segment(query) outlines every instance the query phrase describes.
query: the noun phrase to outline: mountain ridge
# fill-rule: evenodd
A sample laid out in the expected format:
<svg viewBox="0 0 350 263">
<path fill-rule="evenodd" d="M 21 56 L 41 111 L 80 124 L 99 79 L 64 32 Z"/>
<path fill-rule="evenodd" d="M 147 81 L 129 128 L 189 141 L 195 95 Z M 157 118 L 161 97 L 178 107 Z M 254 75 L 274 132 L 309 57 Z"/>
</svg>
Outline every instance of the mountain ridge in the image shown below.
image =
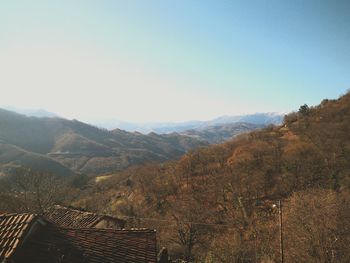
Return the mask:
<svg viewBox="0 0 350 263">
<path fill-rule="evenodd" d="M 116 119 L 101 121 L 89 121 L 87 122 L 102 128 L 112 129 L 118 128 L 132 132 L 137 131 L 146 134 L 150 132 L 154 132 L 160 134 L 176 132 L 182 132 L 187 130 L 196 129 L 222 124 L 230 124 L 236 122 L 244 122 L 259 125 L 265 125 L 272 124 L 276 125 L 281 124 L 284 114 L 279 113 L 275 112 L 269 112 L 267 113 L 260 113 L 240 115 L 224 115 L 210 120 L 202 121 L 196 120 L 181 122 L 164 122 L 136 123 L 120 121 Z"/>
<path fill-rule="evenodd" d="M 139 132 L 130 132 L 119 129 L 109 130 L 99 128 L 77 120 L 69 120 L 59 117 L 32 117 L 6 110 L 0 108 L 0 139 L 3 143 L 0 147 L 9 149 L 8 155 L 16 156 L 17 161 L 9 165 L 7 156 L 4 151 L 0 160 L 1 167 L 7 167 L 29 165 L 31 160 L 36 168 L 40 168 L 40 159 L 42 163 L 42 167 L 50 172 L 61 174 L 65 173 L 70 174 L 80 173 L 96 175 L 102 173 L 108 173 L 118 171 L 133 165 L 138 165 L 146 162 L 161 161 L 167 161 L 181 156 L 189 150 L 228 140 L 241 133 L 261 128 L 265 125 L 257 125 L 240 122 L 236 123 L 224 124 L 226 120 L 220 120 L 212 121 L 209 126 L 203 125 L 191 130 L 161 134 L 154 132 L 143 134 Z"/>
<path fill-rule="evenodd" d="M 75 173 L 80 173 L 95 174 L 123 169 L 130 165 L 140 164 L 149 161 L 163 161 L 179 157 L 188 150 L 193 148 L 207 145 L 207 143 L 188 137 L 177 135 L 160 135 L 150 136 L 118 130 L 119 131 L 111 131 L 103 130 L 76 120 L 68 120 L 56 117 L 52 118 L 46 118 L 28 117 L 24 115 L 1 109 L 0 110 L 0 140 L 7 145 L 12 145 L 12 151 L 16 151 L 18 156 L 26 152 L 26 156 L 31 153 L 42 160 L 48 160 L 42 164 L 44 167 L 49 166 L 47 162 L 53 164 L 63 170 L 68 169 Z M 24 159 L 18 158 L 18 162 L 29 163 Z M 1 157 L 6 160 L 5 154 Z M 0 162 L 4 167 L 4 162 Z M 50 169 L 51 172 L 56 169 Z"/>
<path fill-rule="evenodd" d="M 95 211 L 106 211 L 139 219 L 143 224 L 157 229 L 162 235 L 162 241 L 177 258 L 187 251 L 186 243 L 179 249 L 181 238 L 175 239 L 179 232 L 188 234 L 195 233 L 200 238 L 197 244 L 193 243 L 193 256 L 199 258 L 206 255 L 210 262 L 231 262 L 239 257 L 244 262 L 270 262 L 280 262 L 280 230 L 278 223 L 282 215 L 279 207 L 283 202 L 283 229 L 288 246 L 285 247 L 287 262 L 294 262 L 307 256 L 306 262 L 320 261 L 336 239 L 329 239 L 335 232 L 339 237 L 336 262 L 348 262 L 349 256 L 348 241 L 350 230 L 349 224 L 350 206 L 350 91 L 336 100 L 323 100 L 318 106 L 312 107 L 303 104 L 298 111 L 288 114 L 281 126 L 271 126 L 238 136 L 227 142 L 191 151 L 177 160 L 161 164 L 145 165 L 126 170 L 97 182 L 86 195 L 74 201 L 74 205 Z M 257 257 L 257 247 L 261 256 L 259 261 L 251 260 Z M 103 194 L 104 202 L 95 203 Z M 319 247 L 320 242 L 328 245 Z"/>
</svg>

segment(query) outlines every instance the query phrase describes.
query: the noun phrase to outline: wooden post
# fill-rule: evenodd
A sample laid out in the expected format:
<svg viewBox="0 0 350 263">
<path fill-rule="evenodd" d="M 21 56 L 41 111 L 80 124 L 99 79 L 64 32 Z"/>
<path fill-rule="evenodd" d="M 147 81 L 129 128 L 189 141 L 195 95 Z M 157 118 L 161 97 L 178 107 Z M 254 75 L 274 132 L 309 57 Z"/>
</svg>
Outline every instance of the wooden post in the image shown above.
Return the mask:
<svg viewBox="0 0 350 263">
<path fill-rule="evenodd" d="M 283 228 L 282 211 L 282 201 L 280 200 L 278 201 L 279 211 L 279 220 L 280 236 L 280 255 L 281 263 L 284 263 L 284 258 L 283 241 Z"/>
</svg>

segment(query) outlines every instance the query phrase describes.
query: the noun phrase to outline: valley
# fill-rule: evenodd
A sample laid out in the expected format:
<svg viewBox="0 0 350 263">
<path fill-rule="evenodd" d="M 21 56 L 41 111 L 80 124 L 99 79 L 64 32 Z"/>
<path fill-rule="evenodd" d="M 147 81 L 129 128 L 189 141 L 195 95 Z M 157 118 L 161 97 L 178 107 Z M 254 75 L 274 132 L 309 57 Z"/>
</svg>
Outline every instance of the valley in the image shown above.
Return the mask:
<svg viewBox="0 0 350 263">
<path fill-rule="evenodd" d="M 142 134 L 138 132 L 129 132 L 119 129 L 109 130 L 98 128 L 76 120 L 69 120 L 57 117 L 31 117 L 0 109 L 0 170 L 5 173 L 17 167 L 30 167 L 37 170 L 41 170 L 62 175 L 82 174 L 91 175 L 98 175 L 104 173 L 111 173 L 122 170 L 128 167 L 149 162 L 167 161 L 178 158 L 190 150 L 230 139 L 238 134 L 263 127 L 263 125 L 257 125 L 246 123 L 235 123 L 210 126 L 199 129 L 195 129 L 179 133 L 158 134 L 153 132 L 148 134 Z"/>
<path fill-rule="evenodd" d="M 298 111 L 286 115 L 282 125 L 265 127 L 242 133 L 225 142 L 211 145 L 195 138 L 203 136 L 202 131 L 188 131 L 189 135 L 170 134 L 160 135 L 153 133 L 142 135 L 118 130 L 106 131 L 75 121 L 44 119 L 49 123 L 53 122 L 58 141 L 42 133 L 38 141 L 30 140 L 31 144 L 26 144 L 23 136 L 28 134 L 20 130 L 22 140 L 11 141 L 10 133 L 2 133 L 2 139 L 17 145 L 1 143 L 3 163 L 19 156 L 24 159 L 33 157 L 24 149 L 32 149 L 39 153 L 34 163 L 45 163 L 49 160 L 56 160 L 54 164 L 49 164 L 52 169 L 59 170 L 63 167 L 73 167 L 78 172 L 90 162 L 97 176 L 92 178 L 81 174 L 53 177 L 44 172 L 17 169 L 12 177 L 4 177 L 0 185 L 0 210 L 13 212 L 34 211 L 40 212 L 54 204 L 60 204 L 97 213 L 110 215 L 126 220 L 128 227 L 145 227 L 157 230 L 159 245 L 167 247 L 172 258 L 183 258 L 189 261 L 202 262 L 210 259 L 214 262 L 259 262 L 266 259 L 277 263 L 280 256 L 279 231 L 283 231 L 286 262 L 294 262 L 293 258 L 305 258 L 305 262 L 311 262 L 315 259 L 322 260 L 331 256 L 323 254 L 325 249 L 314 244 L 319 242 L 339 252 L 333 257 L 339 262 L 346 262 L 348 257 L 350 198 L 349 186 L 350 158 L 350 93 L 335 100 L 323 100 L 320 105 L 313 107 L 302 105 Z M 124 150 L 126 146 L 133 146 L 132 150 L 118 151 L 126 156 L 141 154 L 154 162 L 132 166 L 110 172 L 106 158 L 116 166 L 116 159 L 111 158 L 119 147 Z M 225 136 L 226 128 L 214 127 L 206 133 Z M 283 230 L 278 223 L 281 203 L 283 204 Z M 250 125 L 240 123 L 233 126 L 240 131 Z M 42 120 L 35 119 L 36 125 L 42 125 L 40 131 L 49 127 L 42 124 Z M 179 159 L 167 160 L 166 154 L 174 154 Z M 152 146 L 152 151 L 139 149 L 136 144 L 146 148 Z M 94 163 L 90 158 L 101 158 Z M 24 120 L 22 116 L 11 116 Z M 339 240 L 335 246 L 333 240 Z M 136 160 L 131 158 L 124 161 Z"/>
</svg>

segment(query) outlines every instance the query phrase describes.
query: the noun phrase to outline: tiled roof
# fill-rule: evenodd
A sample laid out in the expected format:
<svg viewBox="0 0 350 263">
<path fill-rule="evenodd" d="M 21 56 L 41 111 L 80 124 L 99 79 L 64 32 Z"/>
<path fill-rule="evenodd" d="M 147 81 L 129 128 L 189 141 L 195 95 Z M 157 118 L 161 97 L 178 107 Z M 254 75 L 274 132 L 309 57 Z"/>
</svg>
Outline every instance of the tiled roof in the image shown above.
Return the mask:
<svg viewBox="0 0 350 263">
<path fill-rule="evenodd" d="M 29 214 L 9 214 L 0 216 L 0 263 L 8 262 L 25 263 L 31 262 L 42 263 L 53 262 L 76 263 L 157 263 L 156 248 L 156 233 L 154 230 L 140 229 L 122 230 L 91 228 L 67 228 L 59 227 L 53 223 L 45 222 L 41 216 Z"/>
<path fill-rule="evenodd" d="M 47 211 L 44 215 L 45 219 L 57 225 L 62 227 L 77 228 L 89 228 L 95 225 L 105 217 L 91 212 L 87 212 L 69 208 L 57 205 L 55 205 Z"/>
<path fill-rule="evenodd" d="M 82 250 L 84 254 L 84 258 L 88 260 L 88 262 L 118 262 L 150 263 L 157 262 L 156 255 L 156 235 L 155 231 L 145 230 L 108 230 L 83 229 L 79 230 L 63 230 L 64 234 L 69 241 L 73 243 Z"/>
<path fill-rule="evenodd" d="M 30 229 L 31 225 L 35 221 L 36 215 L 30 214 L 4 214 L 0 216 L 0 262 L 2 262 L 6 259 L 10 258 L 13 254 L 15 252 L 16 248 L 20 246 L 23 240 Z"/>
<path fill-rule="evenodd" d="M 93 228 L 89 229 L 68 229 L 51 226 L 33 236 L 25 245 L 16 259 L 16 262 L 28 262 L 25 260 L 29 258 L 34 262 L 38 263 L 49 262 L 58 262 L 58 259 L 65 263 L 102 263 L 106 262 L 123 263 L 157 263 L 156 252 L 156 235 L 155 231 L 147 230 L 125 230 L 97 229 Z"/>
</svg>

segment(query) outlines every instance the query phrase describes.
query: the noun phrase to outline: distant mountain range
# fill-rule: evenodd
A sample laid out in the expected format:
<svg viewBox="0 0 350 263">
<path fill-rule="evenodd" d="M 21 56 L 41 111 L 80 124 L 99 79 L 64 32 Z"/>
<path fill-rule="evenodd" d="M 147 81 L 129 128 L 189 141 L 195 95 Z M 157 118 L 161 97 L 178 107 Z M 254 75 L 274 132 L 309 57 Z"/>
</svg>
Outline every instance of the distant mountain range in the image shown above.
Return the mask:
<svg viewBox="0 0 350 263">
<path fill-rule="evenodd" d="M 207 142 L 211 144 L 217 144 L 231 139 L 235 136 L 239 134 L 266 127 L 266 125 L 260 124 L 256 124 L 241 122 L 233 122 L 235 123 L 219 124 L 193 129 L 180 132 L 181 135 L 189 136 L 193 138 Z"/>
<path fill-rule="evenodd" d="M 90 121 L 91 124 L 104 128 L 108 129 L 112 129 L 117 128 L 132 132 L 137 131 L 146 134 L 150 132 L 154 132 L 160 134 L 176 132 L 182 132 L 187 130 L 198 129 L 202 129 L 206 127 L 210 127 L 218 125 L 237 123 L 239 122 L 244 123 L 248 123 L 258 125 L 266 125 L 273 124 L 277 125 L 281 124 L 283 119 L 284 115 L 279 113 L 258 113 L 254 114 L 243 115 L 229 116 L 223 116 L 207 121 L 199 121 L 197 120 L 184 122 L 174 123 L 170 122 L 146 123 L 137 123 L 125 122 L 114 119 L 110 120 L 102 120 Z"/>
<path fill-rule="evenodd" d="M 179 157 L 191 149 L 225 141 L 240 133 L 262 128 L 268 123 L 278 123 L 280 116 L 271 114 L 251 115 L 239 117 L 223 117 L 207 122 L 190 122 L 181 124 L 157 126 L 156 131 L 145 135 L 139 132 L 130 132 L 119 129 L 109 130 L 103 129 L 75 120 L 69 120 L 57 117 L 53 114 L 45 114 L 51 117 L 31 117 L 6 110 L 0 109 L 0 174 L 19 166 L 27 166 L 39 170 L 43 170 L 62 175 L 69 175 L 79 173 L 96 175 L 121 170 L 129 166 L 155 161 L 165 161 Z M 241 122 L 227 123 L 230 121 L 243 120 L 247 119 L 260 124 Z M 162 132 L 165 134 L 159 134 L 155 132 Z M 33 110 L 32 114 L 36 114 Z"/>
<path fill-rule="evenodd" d="M 119 170 L 129 166 L 151 161 L 163 161 L 179 157 L 190 149 L 207 145 L 208 143 L 191 137 L 177 134 L 160 135 L 153 133 L 146 135 L 139 133 L 131 133 L 117 129 L 112 131 L 103 130 L 87 124 L 74 120 L 73 121 L 60 118 L 43 118 L 31 117 L 0 109 L 0 170 L 4 171 L 23 165 L 64 175 L 76 173 L 97 174 Z"/>
<path fill-rule="evenodd" d="M 278 125 L 282 123 L 284 116 L 284 114 L 273 112 L 268 113 L 260 113 L 241 115 L 227 116 L 223 116 L 207 121 L 201 121 L 197 120 L 181 122 L 163 122 L 137 123 L 121 121 L 117 119 L 109 119 L 89 120 L 85 121 L 86 123 L 109 130 L 119 129 L 131 132 L 139 132 L 145 134 L 153 132 L 160 134 L 164 134 L 176 132 L 179 133 L 189 130 L 210 128 L 214 126 L 237 123 L 246 123 L 258 125 L 267 125 L 271 124 Z M 31 117 L 59 117 L 59 115 L 42 109 L 27 109 L 9 106 L 3 108 L 6 110 L 11 111 Z"/>
</svg>

